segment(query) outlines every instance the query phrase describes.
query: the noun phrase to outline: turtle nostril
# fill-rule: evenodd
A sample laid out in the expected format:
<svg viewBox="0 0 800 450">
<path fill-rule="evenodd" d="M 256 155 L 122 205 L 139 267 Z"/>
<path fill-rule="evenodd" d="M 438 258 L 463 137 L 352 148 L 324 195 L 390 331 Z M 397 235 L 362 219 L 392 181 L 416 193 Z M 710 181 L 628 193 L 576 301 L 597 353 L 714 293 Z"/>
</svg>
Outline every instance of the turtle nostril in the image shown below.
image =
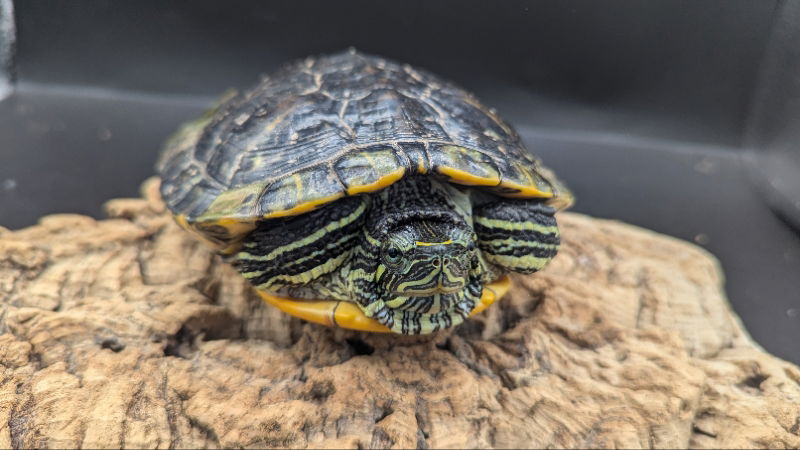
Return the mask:
<svg viewBox="0 0 800 450">
<path fill-rule="evenodd" d="M 439 267 L 441 262 L 439 258 L 437 258 L 433 260 L 432 263 L 434 267 Z"/>
</svg>

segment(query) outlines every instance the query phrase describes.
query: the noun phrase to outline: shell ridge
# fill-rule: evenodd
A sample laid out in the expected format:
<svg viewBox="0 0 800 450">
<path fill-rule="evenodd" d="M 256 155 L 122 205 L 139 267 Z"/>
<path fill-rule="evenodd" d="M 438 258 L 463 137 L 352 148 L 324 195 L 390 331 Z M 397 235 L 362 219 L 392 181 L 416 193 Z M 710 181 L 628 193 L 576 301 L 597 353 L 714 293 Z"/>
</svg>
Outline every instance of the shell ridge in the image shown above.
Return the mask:
<svg viewBox="0 0 800 450">
<path fill-rule="evenodd" d="M 394 142 L 389 145 L 395 151 L 395 155 L 397 159 L 401 166 L 408 168 L 407 174 L 416 169 L 416 168 L 412 167 L 411 159 L 408 155 L 397 142 Z"/>
</svg>

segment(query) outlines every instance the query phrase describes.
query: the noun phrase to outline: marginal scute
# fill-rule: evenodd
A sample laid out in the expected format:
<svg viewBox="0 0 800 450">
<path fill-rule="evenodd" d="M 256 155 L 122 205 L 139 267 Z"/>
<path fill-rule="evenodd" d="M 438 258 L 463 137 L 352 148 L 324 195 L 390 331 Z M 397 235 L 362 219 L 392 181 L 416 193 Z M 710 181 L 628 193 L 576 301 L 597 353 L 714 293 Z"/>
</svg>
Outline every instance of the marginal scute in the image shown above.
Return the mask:
<svg viewBox="0 0 800 450">
<path fill-rule="evenodd" d="M 198 221 L 214 221 L 220 218 L 228 217 L 253 218 L 253 212 L 251 209 L 253 204 L 252 200 L 262 193 L 265 187 L 263 183 L 254 183 L 237 188 L 228 190 L 218 195 L 202 216 L 198 217 Z"/>
<path fill-rule="evenodd" d="M 571 191 L 562 183 L 560 179 L 556 177 L 552 170 L 543 166 L 539 166 L 539 172 L 541 175 L 544 182 L 548 183 L 553 192 L 553 196 L 547 203 L 551 206 L 559 210 L 567 209 L 574 204 L 575 199 Z"/>
<path fill-rule="evenodd" d="M 427 174 L 430 170 L 430 162 L 428 159 L 427 153 L 423 144 L 419 143 L 402 143 L 398 145 L 405 156 L 407 160 L 408 168 L 410 173 Z"/>
<path fill-rule="evenodd" d="M 259 206 L 259 215 L 265 219 L 283 217 L 302 214 L 335 200 L 344 196 L 344 188 L 329 169 L 327 165 L 318 165 L 301 171 L 279 180 L 268 187 L 262 197 Z"/>
<path fill-rule="evenodd" d="M 193 232 L 202 235 L 203 239 L 224 254 L 229 254 L 237 250 L 241 238 L 251 232 L 255 227 L 255 221 L 244 221 L 228 218 L 223 218 L 216 221 L 212 221 L 198 222 L 193 225 Z"/>
<path fill-rule="evenodd" d="M 195 183 L 180 184 L 176 183 L 168 188 L 174 189 L 175 194 L 170 199 L 166 205 L 175 211 L 183 212 L 188 222 L 193 223 L 207 210 L 209 204 L 208 199 L 204 194 L 214 189 L 214 187 L 210 180 L 203 178 L 201 174 L 191 175 Z"/>
<path fill-rule="evenodd" d="M 497 186 L 500 182 L 500 175 L 489 157 L 479 151 L 471 149 L 449 145 L 444 145 L 431 152 L 431 163 L 437 172 L 449 178 L 452 182 L 465 185 L 484 186 Z"/>
<path fill-rule="evenodd" d="M 553 192 L 549 183 L 535 171 L 539 169 L 531 163 L 522 163 L 514 160 L 510 160 L 500 167 L 502 176 L 502 180 L 501 184 L 492 190 L 499 195 L 515 198 L 549 198 L 553 196 Z"/>
<path fill-rule="evenodd" d="M 355 195 L 361 193 L 373 192 L 388 186 L 400 179 L 405 173 L 405 167 L 398 163 L 396 150 L 390 147 L 377 147 L 345 155 L 336 162 L 334 167 L 339 178 L 346 188 L 349 195 Z"/>
</svg>

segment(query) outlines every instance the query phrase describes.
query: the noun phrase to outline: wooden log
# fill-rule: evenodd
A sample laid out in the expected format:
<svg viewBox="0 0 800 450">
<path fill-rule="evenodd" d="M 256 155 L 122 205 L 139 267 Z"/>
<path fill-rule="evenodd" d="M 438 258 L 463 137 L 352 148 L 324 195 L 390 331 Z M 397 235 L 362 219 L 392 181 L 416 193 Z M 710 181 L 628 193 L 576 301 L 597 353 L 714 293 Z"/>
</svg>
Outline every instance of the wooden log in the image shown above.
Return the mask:
<svg viewBox="0 0 800 450">
<path fill-rule="evenodd" d="M 38 225 L 16 231 L 0 231 L 0 447 L 525 447 L 800 447 L 800 368 L 763 352 L 748 336 L 725 299 L 720 268 L 712 256 L 693 245 L 625 224 L 568 213 L 559 215 L 565 245 L 556 259 L 543 273 L 514 278 L 515 286 L 507 296 L 478 317 L 453 330 L 421 337 L 373 334 L 326 328 L 291 318 L 260 301 L 233 269 L 172 222 L 157 194 L 157 179 L 143 185 L 144 198 L 110 201 L 107 221 L 69 214 L 43 217 Z"/>
</svg>

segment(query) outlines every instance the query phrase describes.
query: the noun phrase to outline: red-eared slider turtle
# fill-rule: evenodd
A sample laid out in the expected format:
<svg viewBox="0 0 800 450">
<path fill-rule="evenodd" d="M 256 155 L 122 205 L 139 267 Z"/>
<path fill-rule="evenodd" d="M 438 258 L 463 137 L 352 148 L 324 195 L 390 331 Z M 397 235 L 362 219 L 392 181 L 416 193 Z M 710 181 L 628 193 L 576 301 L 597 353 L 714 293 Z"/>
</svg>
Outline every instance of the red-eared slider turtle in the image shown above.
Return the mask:
<svg viewBox="0 0 800 450">
<path fill-rule="evenodd" d="M 184 126 L 167 144 L 158 165 L 162 196 L 179 223 L 219 249 L 266 300 L 287 312 L 312 321 L 356 329 L 412 334 L 427 333 L 456 325 L 487 306 L 508 289 L 507 272 L 532 273 L 544 267 L 558 251 L 559 235 L 554 212 L 572 201 L 569 192 L 524 146 L 516 132 L 491 109 L 482 105 L 472 94 L 421 69 L 352 51 L 295 62 L 264 79 L 252 89 L 228 99 L 200 119 Z"/>
</svg>

